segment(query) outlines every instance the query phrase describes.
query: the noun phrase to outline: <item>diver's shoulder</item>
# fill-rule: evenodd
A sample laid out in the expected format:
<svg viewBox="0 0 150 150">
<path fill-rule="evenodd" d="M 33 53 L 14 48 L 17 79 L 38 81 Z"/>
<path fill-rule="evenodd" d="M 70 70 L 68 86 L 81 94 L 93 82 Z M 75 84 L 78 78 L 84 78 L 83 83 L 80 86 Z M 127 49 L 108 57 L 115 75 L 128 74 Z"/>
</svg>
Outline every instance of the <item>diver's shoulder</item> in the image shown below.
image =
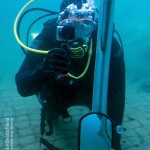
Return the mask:
<svg viewBox="0 0 150 150">
<path fill-rule="evenodd" d="M 51 19 L 50 19 L 43 24 L 45 26 L 43 27 L 49 26 L 56 25 L 57 21 L 57 18 L 53 18 Z"/>
<path fill-rule="evenodd" d="M 111 54 L 112 58 L 123 58 L 124 56 L 123 47 L 121 45 L 120 41 L 117 40 L 119 39 L 115 39 L 117 38 L 113 36 L 112 41 L 112 53 Z"/>
</svg>

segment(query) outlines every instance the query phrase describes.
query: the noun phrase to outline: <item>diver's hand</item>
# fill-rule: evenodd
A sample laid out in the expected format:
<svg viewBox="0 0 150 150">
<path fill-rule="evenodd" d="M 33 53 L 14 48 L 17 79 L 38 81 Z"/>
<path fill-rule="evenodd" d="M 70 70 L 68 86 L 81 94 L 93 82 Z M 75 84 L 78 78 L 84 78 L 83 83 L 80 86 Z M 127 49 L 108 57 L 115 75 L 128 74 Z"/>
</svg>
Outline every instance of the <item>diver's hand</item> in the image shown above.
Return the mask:
<svg viewBox="0 0 150 150">
<path fill-rule="evenodd" d="M 63 74 L 67 74 L 69 71 L 69 66 L 71 62 L 71 61 L 68 55 L 67 50 L 62 49 L 58 48 L 53 48 L 55 49 L 50 50 L 47 55 L 47 56 L 44 61 L 44 68 L 46 68 L 44 72 L 51 72 Z"/>
</svg>

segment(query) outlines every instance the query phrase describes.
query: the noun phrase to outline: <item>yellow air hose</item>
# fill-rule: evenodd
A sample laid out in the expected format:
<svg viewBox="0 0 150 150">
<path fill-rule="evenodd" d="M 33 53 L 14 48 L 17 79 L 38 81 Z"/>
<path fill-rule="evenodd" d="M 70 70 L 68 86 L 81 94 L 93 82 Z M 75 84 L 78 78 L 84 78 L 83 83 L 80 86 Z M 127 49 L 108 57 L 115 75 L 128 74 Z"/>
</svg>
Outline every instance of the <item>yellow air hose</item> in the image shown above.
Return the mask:
<svg viewBox="0 0 150 150">
<path fill-rule="evenodd" d="M 14 25 L 14 34 L 15 38 L 20 46 L 29 51 L 42 54 L 47 54 L 49 50 L 45 51 L 43 50 L 39 50 L 31 48 L 22 43 L 21 40 L 20 40 L 18 35 L 17 32 L 18 23 L 21 16 L 24 11 L 29 5 L 35 1 L 36 0 L 30 0 L 29 2 L 25 4 L 18 14 L 15 20 Z M 88 69 L 90 63 L 92 52 L 92 39 L 90 42 L 90 46 L 88 54 L 88 58 L 86 66 L 84 70 L 79 76 L 75 76 L 69 73 L 68 74 L 69 76 L 75 79 L 79 79 L 83 77 L 86 73 Z"/>
<path fill-rule="evenodd" d="M 49 52 L 47 51 L 39 50 L 28 47 L 26 45 L 22 43 L 18 36 L 17 31 L 18 23 L 21 16 L 21 15 L 26 8 L 32 3 L 36 0 L 30 0 L 29 2 L 25 4 L 23 8 L 21 9 L 16 18 L 14 24 L 14 35 L 16 39 L 20 46 L 29 51 L 43 54 L 47 54 Z"/>
</svg>

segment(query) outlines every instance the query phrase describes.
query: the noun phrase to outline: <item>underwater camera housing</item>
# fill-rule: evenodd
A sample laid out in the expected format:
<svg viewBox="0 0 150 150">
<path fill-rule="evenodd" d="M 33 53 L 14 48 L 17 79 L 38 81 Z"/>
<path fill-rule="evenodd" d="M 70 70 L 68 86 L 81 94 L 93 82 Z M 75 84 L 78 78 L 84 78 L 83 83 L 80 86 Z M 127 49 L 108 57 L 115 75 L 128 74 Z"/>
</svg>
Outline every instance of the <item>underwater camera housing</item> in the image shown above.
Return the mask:
<svg viewBox="0 0 150 150">
<path fill-rule="evenodd" d="M 75 28 L 72 26 L 66 25 L 62 25 L 64 26 L 57 26 L 57 40 L 62 41 L 74 40 L 75 38 Z"/>
<path fill-rule="evenodd" d="M 57 26 L 56 37 L 58 41 L 72 41 L 77 39 L 81 39 L 86 43 L 88 42 L 87 37 L 89 38 L 95 27 L 95 23 L 94 21 L 95 15 L 94 11 L 95 7 L 94 2 L 90 1 L 87 1 L 87 3 L 83 3 L 82 7 L 78 9 L 77 5 L 73 4 L 68 5 L 66 9 L 62 12 L 59 15 L 57 22 Z"/>
</svg>

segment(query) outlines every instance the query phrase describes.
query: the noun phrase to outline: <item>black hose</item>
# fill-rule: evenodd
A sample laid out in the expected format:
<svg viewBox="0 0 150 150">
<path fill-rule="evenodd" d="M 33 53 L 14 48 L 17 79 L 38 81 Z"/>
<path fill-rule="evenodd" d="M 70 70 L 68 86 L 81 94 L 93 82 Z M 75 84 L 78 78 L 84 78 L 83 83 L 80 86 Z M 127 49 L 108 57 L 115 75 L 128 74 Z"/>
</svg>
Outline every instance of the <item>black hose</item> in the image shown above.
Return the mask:
<svg viewBox="0 0 150 150">
<path fill-rule="evenodd" d="M 26 14 L 32 11 L 38 10 L 41 11 L 47 12 L 51 14 L 58 14 L 60 12 L 51 11 L 46 9 L 40 8 L 31 8 L 33 9 L 29 9 L 22 14 L 18 22 L 17 34 L 19 34 L 20 25 L 22 21 L 22 20 Z"/>
<path fill-rule="evenodd" d="M 47 17 L 55 14 L 47 14 L 45 15 L 44 15 L 38 18 L 31 23 L 27 31 L 26 40 L 26 44 L 28 47 L 29 39 L 29 33 L 31 28 L 36 22 L 45 17 Z"/>
</svg>

